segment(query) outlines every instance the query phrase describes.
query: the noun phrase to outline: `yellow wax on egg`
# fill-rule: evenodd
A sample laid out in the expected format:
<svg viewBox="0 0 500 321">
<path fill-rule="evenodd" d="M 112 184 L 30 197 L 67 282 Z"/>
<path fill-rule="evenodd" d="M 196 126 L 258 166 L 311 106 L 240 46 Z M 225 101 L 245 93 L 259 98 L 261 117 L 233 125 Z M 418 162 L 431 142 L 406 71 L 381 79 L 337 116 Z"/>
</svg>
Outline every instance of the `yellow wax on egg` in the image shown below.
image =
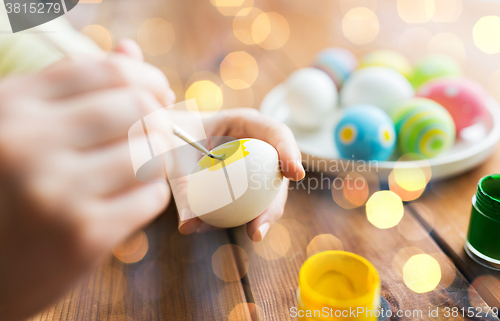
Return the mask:
<svg viewBox="0 0 500 321">
<path fill-rule="evenodd" d="M 218 156 L 224 155 L 224 159 L 222 160 L 212 158 L 208 156 L 204 156 L 199 162 L 200 170 L 207 169 L 210 171 L 215 171 L 219 170 L 223 168 L 223 166 L 227 166 L 235 162 L 244 158 L 249 155 L 249 153 L 244 146 L 245 142 L 250 141 L 247 139 L 238 140 L 225 144 L 220 148 L 214 151 L 213 150 L 213 155 Z"/>
</svg>

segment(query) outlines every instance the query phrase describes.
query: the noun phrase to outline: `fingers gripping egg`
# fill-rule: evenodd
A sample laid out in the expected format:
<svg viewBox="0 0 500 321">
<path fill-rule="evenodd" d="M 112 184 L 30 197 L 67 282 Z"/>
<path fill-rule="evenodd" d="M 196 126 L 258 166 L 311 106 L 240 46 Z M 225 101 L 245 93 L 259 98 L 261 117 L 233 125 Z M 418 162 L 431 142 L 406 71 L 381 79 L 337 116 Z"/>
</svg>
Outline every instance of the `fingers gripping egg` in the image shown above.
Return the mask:
<svg viewBox="0 0 500 321">
<path fill-rule="evenodd" d="M 264 212 L 272 202 L 278 193 L 282 185 L 283 177 L 279 167 L 279 160 L 277 150 L 267 143 L 256 139 L 241 139 L 226 143 L 212 150 L 213 155 L 226 155 L 222 161 L 205 156 L 199 161 L 197 166 L 189 178 L 187 194 L 191 211 L 203 221 L 213 226 L 224 228 L 239 226 L 252 220 Z"/>
<path fill-rule="evenodd" d="M 355 105 L 345 109 L 341 118 L 335 129 L 335 143 L 338 151 L 343 158 L 349 158 L 354 157 L 355 159 L 368 160 L 386 160 L 390 158 L 395 148 L 396 138 L 395 127 L 391 119 L 384 111 L 377 107 L 369 105 Z"/>
</svg>

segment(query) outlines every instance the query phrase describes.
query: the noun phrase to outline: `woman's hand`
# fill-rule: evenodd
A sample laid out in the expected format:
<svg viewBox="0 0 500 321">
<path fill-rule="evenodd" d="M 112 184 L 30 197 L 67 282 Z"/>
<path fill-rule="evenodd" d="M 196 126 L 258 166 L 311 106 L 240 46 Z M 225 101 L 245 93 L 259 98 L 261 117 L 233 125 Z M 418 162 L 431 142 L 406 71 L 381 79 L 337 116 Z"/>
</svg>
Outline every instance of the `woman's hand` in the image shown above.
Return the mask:
<svg viewBox="0 0 500 321">
<path fill-rule="evenodd" d="M 217 115 L 205 119 L 204 128 L 208 136 L 228 136 L 236 138 L 254 138 L 262 140 L 275 147 L 278 152 L 283 174 L 286 178 L 281 190 L 269 208 L 256 218 L 247 224 L 247 233 L 253 241 L 258 242 L 262 240 L 272 224 L 282 217 L 287 197 L 288 187 L 288 179 L 295 181 L 301 180 L 306 174 L 301 163 L 301 155 L 291 130 L 287 126 L 261 114 L 253 109 L 243 108 L 241 109 L 232 109 L 219 111 Z M 176 198 L 176 203 L 179 213 L 183 213 L 182 217 L 193 217 L 185 212 L 190 211 L 187 199 L 187 189 L 188 177 L 169 182 Z M 179 231 L 184 234 L 207 231 L 213 228 L 196 217 L 179 222 Z"/>
<path fill-rule="evenodd" d="M 67 291 L 77 279 L 130 234 L 153 220 L 166 206 L 171 196 L 167 184 L 144 184 L 137 180 L 132 169 L 128 144 L 128 129 L 138 119 L 173 102 L 173 94 L 164 75 L 157 69 L 136 59 L 132 59 L 121 53 L 135 50 L 126 45 L 120 49 L 121 54 L 112 54 L 106 59 L 65 60 L 38 74 L 7 79 L 0 82 L 0 262 L 0 316 L 7 320 L 25 318 L 41 310 Z"/>
</svg>

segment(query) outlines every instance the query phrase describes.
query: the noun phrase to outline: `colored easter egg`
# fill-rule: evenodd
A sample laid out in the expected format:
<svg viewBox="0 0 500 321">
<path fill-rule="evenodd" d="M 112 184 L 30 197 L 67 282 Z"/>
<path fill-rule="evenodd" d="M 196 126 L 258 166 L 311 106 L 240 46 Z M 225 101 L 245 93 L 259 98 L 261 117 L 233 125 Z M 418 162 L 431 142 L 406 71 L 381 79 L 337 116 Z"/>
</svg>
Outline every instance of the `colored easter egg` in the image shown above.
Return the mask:
<svg viewBox="0 0 500 321">
<path fill-rule="evenodd" d="M 338 95 L 336 87 L 332 79 L 324 72 L 315 68 L 304 68 L 293 72 L 285 83 L 287 87 L 286 102 L 290 110 L 290 117 L 294 124 L 304 129 L 313 129 L 319 127 L 327 115 L 333 111 L 337 106 Z"/>
<path fill-rule="evenodd" d="M 417 96 L 432 99 L 448 110 L 452 117 L 455 123 L 457 134 L 459 134 L 463 129 L 472 125 L 489 114 L 486 106 L 488 99 L 488 95 L 481 85 L 472 80 L 464 78 L 443 78 L 430 81 L 421 86 L 417 93 Z"/>
<path fill-rule="evenodd" d="M 400 73 L 408 79 L 412 79 L 411 78 L 413 71 L 412 65 L 406 57 L 400 53 L 395 51 L 389 50 L 376 50 L 367 54 L 361 58 L 360 63 L 360 68 L 375 66 L 379 66 L 386 67 L 390 68 Z"/>
<path fill-rule="evenodd" d="M 361 104 L 348 107 L 343 111 L 342 115 L 334 131 L 334 138 L 336 146 L 342 158 L 351 158 L 363 160 L 377 160 L 381 161 L 389 159 L 394 152 L 396 141 L 396 135 L 394 123 L 388 115 L 381 109 L 371 105 Z"/>
<path fill-rule="evenodd" d="M 334 81 L 337 87 L 340 88 L 342 84 L 349 76 L 358 66 L 358 61 L 356 57 L 353 53 L 346 49 L 342 48 L 330 48 L 324 50 L 317 54 L 314 61 L 313 66 L 322 70 L 328 74 Z"/>
<path fill-rule="evenodd" d="M 189 178 L 187 189 L 187 197 L 192 213 L 203 221 L 213 226 L 225 228 L 239 226 L 252 220 L 264 212 L 276 197 L 282 186 L 283 177 L 280 170 L 278 154 L 275 148 L 266 142 L 256 139 L 242 139 L 228 142 L 211 150 L 214 155 L 226 155 L 224 160 L 213 159 L 205 156 L 200 160 Z"/>
<path fill-rule="evenodd" d="M 346 107 L 351 105 L 362 104 L 367 104 L 376 106 L 381 108 L 390 115 L 398 106 L 414 97 L 414 91 L 410 83 L 404 76 L 392 69 L 385 67 L 376 67 L 368 67 L 355 71 L 345 83 L 340 93 L 340 98 L 342 106 Z"/>
<path fill-rule="evenodd" d="M 449 112 L 443 107 L 437 103 L 429 99 L 423 98 L 415 98 L 402 105 L 393 113 L 392 118 L 395 124 L 398 137 L 398 147 L 401 153 L 405 154 L 410 153 L 418 154 L 426 158 L 432 158 L 447 150 L 454 144 L 455 138 L 455 124 Z"/>
<path fill-rule="evenodd" d="M 461 69 L 459 65 L 455 60 L 448 56 L 442 55 L 430 55 L 419 61 L 415 67 L 411 81 L 412 85 L 416 88 L 420 87 L 421 85 L 430 80 L 438 78 L 447 77 L 457 76 L 461 75 Z"/>
</svg>

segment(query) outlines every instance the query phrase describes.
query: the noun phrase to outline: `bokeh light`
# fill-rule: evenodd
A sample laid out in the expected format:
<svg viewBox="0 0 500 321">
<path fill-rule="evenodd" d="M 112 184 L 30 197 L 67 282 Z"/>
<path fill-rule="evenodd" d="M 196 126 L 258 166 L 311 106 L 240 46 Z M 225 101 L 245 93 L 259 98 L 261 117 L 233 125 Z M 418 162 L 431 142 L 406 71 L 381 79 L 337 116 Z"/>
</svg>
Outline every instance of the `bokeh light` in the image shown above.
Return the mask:
<svg viewBox="0 0 500 321">
<path fill-rule="evenodd" d="M 397 225 L 401 220 L 404 214 L 404 207 L 401 198 L 396 194 L 391 191 L 379 191 L 371 196 L 366 205 L 366 212 L 368 221 L 378 228 L 383 229 L 391 228 Z"/>
<path fill-rule="evenodd" d="M 145 232 L 141 230 L 137 233 L 124 242 L 124 243 L 113 249 L 113 253 L 116 258 L 121 261 L 128 264 L 135 263 L 141 261 L 147 253 L 149 248 L 148 238 Z"/>
<path fill-rule="evenodd" d="M 274 50 L 283 47 L 287 42 L 290 36 L 290 28 L 287 19 L 278 13 L 274 12 L 267 12 L 259 15 L 252 25 L 252 32 L 254 40 L 261 47 L 267 50 Z"/>
<path fill-rule="evenodd" d="M 494 54 L 500 52 L 500 17 L 496 16 L 486 16 L 481 18 L 480 18 L 478 22 L 474 25 L 473 30 L 473 39 L 476 46 L 482 51 L 487 54 Z"/>
<path fill-rule="evenodd" d="M 213 273 L 222 280 L 226 282 L 232 282 L 237 281 L 244 277 L 248 271 L 249 263 L 248 255 L 244 249 L 234 244 L 227 244 L 219 247 L 214 253 L 211 260 Z"/>
<path fill-rule="evenodd" d="M 442 54 L 447 55 L 451 57 L 460 62 L 464 61 L 466 57 L 466 51 L 463 43 L 461 39 L 455 34 L 446 32 L 437 34 L 431 39 L 428 45 L 428 52 L 431 54 Z"/>
<path fill-rule="evenodd" d="M 210 111 L 214 112 L 220 110 L 223 104 L 223 96 L 221 88 L 216 84 L 209 80 L 201 80 L 195 82 L 188 87 L 185 94 L 185 100 L 193 99 L 193 97 L 196 101 L 199 111 Z"/>
<path fill-rule="evenodd" d="M 223 99 L 224 101 L 223 108 L 247 107 L 254 107 L 255 98 L 253 89 L 250 87 L 244 89 L 236 90 L 231 88 L 224 84 L 222 88 L 223 94 Z"/>
<path fill-rule="evenodd" d="M 432 253 L 431 256 L 439 263 L 441 271 L 441 279 L 439 283 L 439 289 L 444 289 L 448 288 L 452 284 L 455 279 L 456 275 L 456 269 L 455 265 L 452 260 L 448 256 L 443 253 L 437 252 L 439 253 Z"/>
<path fill-rule="evenodd" d="M 289 232 L 282 224 L 278 223 L 274 223 L 271 227 L 262 241 L 253 243 L 255 252 L 264 259 L 269 260 L 275 260 L 284 257 L 286 253 L 287 253 L 291 246 L 291 237 Z"/>
<path fill-rule="evenodd" d="M 435 11 L 432 17 L 432 21 L 437 22 L 453 22 L 457 20 L 460 16 L 463 9 L 462 0 L 436 0 L 435 3 Z"/>
<path fill-rule="evenodd" d="M 104 27 L 100 25 L 90 25 L 82 28 L 81 33 L 85 35 L 91 39 L 103 50 L 107 52 L 111 51 L 113 47 L 113 38 L 109 30 Z"/>
<path fill-rule="evenodd" d="M 260 43 L 266 39 L 270 33 L 271 29 L 271 25 L 269 17 L 267 13 L 263 12 L 261 14 L 256 17 L 252 24 L 251 28 L 253 41 L 257 44 Z"/>
<path fill-rule="evenodd" d="M 138 43 L 146 54 L 153 56 L 157 56 L 165 54 L 171 49 L 175 41 L 175 36 L 174 29 L 168 21 L 160 18 L 155 18 L 145 21 L 138 30 L 137 37 Z"/>
<path fill-rule="evenodd" d="M 100 282 L 99 291 L 99 295 L 93 297 L 100 302 L 99 303 L 104 305 L 113 304 L 123 300 L 124 295 L 127 290 L 127 283 L 125 278 L 122 272 L 116 268 L 106 265 L 101 268 L 97 272 L 102 280 L 113 280 L 108 282 Z"/>
<path fill-rule="evenodd" d="M 425 187 L 421 189 L 417 190 L 408 190 L 399 185 L 395 177 L 395 171 L 393 170 L 390 174 L 388 178 L 389 189 L 396 194 L 402 199 L 400 200 L 406 201 L 406 202 L 418 199 L 421 196 L 425 189 Z"/>
<path fill-rule="evenodd" d="M 424 253 L 420 248 L 416 247 L 404 247 L 399 250 L 394 256 L 391 263 L 392 263 L 393 273 L 395 277 L 399 280 L 403 281 L 403 269 L 405 265 L 412 256 L 420 254 L 424 254 Z"/>
<path fill-rule="evenodd" d="M 349 10 L 342 20 L 342 28 L 344 36 L 353 43 L 359 45 L 367 44 L 373 41 L 379 33 L 380 28 L 378 19 L 375 13 L 366 7 L 360 7 Z"/>
<path fill-rule="evenodd" d="M 427 54 L 428 45 L 433 36 L 431 32 L 425 28 L 421 27 L 412 27 L 403 32 L 399 39 L 398 44 L 398 49 L 405 53 L 408 59 L 415 61 L 420 59 Z"/>
<path fill-rule="evenodd" d="M 267 35 L 265 35 L 266 30 L 270 31 L 270 22 L 267 26 L 265 18 L 260 18 L 254 29 L 254 23 L 259 16 L 264 12 L 258 8 L 252 7 L 254 8 L 246 8 L 239 11 L 236 15 L 233 20 L 233 32 L 236 38 L 245 44 L 250 45 L 256 44 L 254 39 L 254 35 L 259 40 L 264 40 Z"/>
<path fill-rule="evenodd" d="M 253 303 L 240 303 L 231 311 L 228 317 L 227 321 L 245 321 L 249 320 L 256 321 L 264 320 L 264 312 L 260 307 Z"/>
<path fill-rule="evenodd" d="M 377 0 L 340 0 L 339 3 L 341 11 L 341 13 L 345 15 L 350 10 L 359 7 L 365 7 L 369 9 L 374 12 L 377 10 Z"/>
<path fill-rule="evenodd" d="M 353 209 L 361 206 L 365 203 L 369 196 L 380 190 L 380 184 L 378 178 L 375 174 L 367 172 L 363 173 L 355 172 L 345 172 L 338 175 L 332 183 L 332 188 L 331 186 L 333 200 L 341 207 L 347 209 Z"/>
<path fill-rule="evenodd" d="M 424 23 L 428 22 L 433 15 L 435 11 L 435 5 L 434 0 L 397 0 L 397 7 L 398 13 L 401 19 L 407 23 Z"/>
<path fill-rule="evenodd" d="M 428 254 L 418 254 L 411 257 L 406 263 L 403 268 L 403 276 L 405 285 L 413 291 L 417 293 L 425 293 L 434 290 L 438 285 L 441 280 L 441 269 L 437 260 Z"/>
<path fill-rule="evenodd" d="M 217 8 L 219 12 L 225 16 L 235 16 L 240 10 L 253 7 L 254 3 L 254 0 L 210 0 L 211 3 Z"/>
<path fill-rule="evenodd" d="M 342 242 L 338 238 L 333 235 L 329 234 L 321 234 L 314 237 L 311 241 L 307 247 L 307 258 L 317 253 L 325 251 L 336 250 L 343 251 L 344 249 Z"/>
<path fill-rule="evenodd" d="M 221 77 L 225 84 L 231 88 L 236 90 L 248 88 L 254 83 L 258 76 L 259 71 L 257 62 L 253 56 L 243 51 L 236 52 L 233 52 L 227 55 L 220 65 L 220 71 Z"/>
<path fill-rule="evenodd" d="M 390 190 L 399 196 L 404 201 L 411 201 L 416 199 L 421 196 L 430 180 L 432 175 L 432 173 L 429 161 L 415 154 L 405 154 L 399 158 L 393 170 L 389 176 L 389 184 Z M 414 165 L 414 161 L 418 161 L 419 166 Z"/>
</svg>

